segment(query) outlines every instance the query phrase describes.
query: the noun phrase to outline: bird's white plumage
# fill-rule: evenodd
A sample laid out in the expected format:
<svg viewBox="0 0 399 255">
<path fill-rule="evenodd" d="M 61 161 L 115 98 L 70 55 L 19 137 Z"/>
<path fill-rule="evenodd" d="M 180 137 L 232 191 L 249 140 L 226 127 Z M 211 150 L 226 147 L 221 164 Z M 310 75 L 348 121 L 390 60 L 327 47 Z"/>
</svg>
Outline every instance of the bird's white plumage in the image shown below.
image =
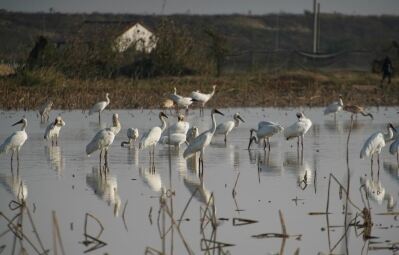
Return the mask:
<svg viewBox="0 0 399 255">
<path fill-rule="evenodd" d="M 169 134 L 179 133 L 180 134 L 187 134 L 188 131 L 190 127 L 190 125 L 188 122 L 184 121 L 177 121 L 179 122 L 175 123 L 167 128 L 163 131 L 162 136 L 165 136 Z"/>
<path fill-rule="evenodd" d="M 375 132 L 366 140 L 360 152 L 360 158 L 369 157 L 375 153 L 380 153 L 382 149 L 385 145 L 385 143 L 383 135 L 381 132 Z"/>
<path fill-rule="evenodd" d="M 295 123 L 288 127 L 284 129 L 284 135 L 287 140 L 288 140 L 295 137 L 304 136 L 308 131 L 312 125 L 312 124 L 311 120 L 307 118 L 302 114 L 302 117 L 298 119 Z"/>
<path fill-rule="evenodd" d="M 213 91 L 209 94 L 202 93 L 198 91 L 193 91 L 190 96 L 194 99 L 202 103 L 202 107 L 203 106 L 212 98 L 215 92 L 216 86 L 217 85 L 213 85 Z"/>
<path fill-rule="evenodd" d="M 18 152 L 24 144 L 25 142 L 28 138 L 27 134 L 25 130 L 27 125 L 27 121 L 24 117 L 21 121 L 23 125 L 21 130 L 13 132 L 0 146 L 0 154 L 2 153 L 6 153 L 6 154 L 10 151 Z"/>
<path fill-rule="evenodd" d="M 324 111 L 324 115 L 330 114 L 332 113 L 336 113 L 343 110 L 343 102 L 341 98 L 340 97 L 339 101 L 336 101 L 330 104 L 326 107 Z"/>
<path fill-rule="evenodd" d="M 116 114 L 113 114 L 113 126 L 101 130 L 96 133 L 96 134 L 86 147 L 86 154 L 89 155 L 98 150 L 108 150 L 109 146 L 111 146 L 115 138 L 115 137 L 119 132 L 121 128 L 117 112 Z"/>
<path fill-rule="evenodd" d="M 180 145 L 186 142 L 186 136 L 185 134 L 177 133 L 173 133 L 175 134 L 171 134 L 168 136 L 162 136 L 160 139 L 160 143 L 163 144 L 174 145 L 172 146 L 180 147 Z"/>
<path fill-rule="evenodd" d="M 235 126 L 235 121 L 230 120 L 219 124 L 216 129 L 215 134 L 221 135 L 222 134 L 226 134 L 226 135 L 232 131 Z"/>
<path fill-rule="evenodd" d="M 202 152 L 200 157 L 202 158 L 204 151 L 204 150 L 210 143 L 212 139 L 216 129 L 216 122 L 214 114 L 220 112 L 216 110 L 211 111 L 212 127 L 208 130 L 204 132 L 194 139 L 189 145 L 186 149 L 183 154 L 183 157 L 186 159 L 194 155 L 198 152 Z"/>
<path fill-rule="evenodd" d="M 157 126 L 156 126 L 152 128 L 145 134 L 143 136 L 141 139 L 139 146 L 140 149 L 144 149 L 151 146 L 155 146 L 159 141 L 161 137 L 163 130 L 165 130 L 166 126 L 166 122 L 164 119 L 165 115 L 162 113 L 160 113 L 159 118 L 160 119 L 162 123 L 161 127 Z"/>
<path fill-rule="evenodd" d="M 99 112 L 99 113 L 103 111 L 109 104 L 110 102 L 109 95 L 110 94 L 106 93 L 106 101 L 102 101 L 97 103 L 90 109 L 89 114 L 90 115 L 92 115 L 94 113 Z"/>
<path fill-rule="evenodd" d="M 107 149 L 108 149 L 111 144 L 113 143 L 115 136 L 115 134 L 108 128 L 107 128 L 97 132 L 96 134 L 90 142 L 86 147 L 86 154 L 89 155 L 98 150 Z"/>
<path fill-rule="evenodd" d="M 191 97 L 184 97 L 180 95 L 177 94 L 176 88 L 174 88 L 174 94 L 171 94 L 169 98 L 176 104 L 180 107 L 183 107 L 187 109 L 193 102 Z"/>
<path fill-rule="evenodd" d="M 139 136 L 139 132 L 137 128 L 128 128 L 127 131 L 127 136 L 128 138 L 133 140 L 134 142 Z"/>
<path fill-rule="evenodd" d="M 187 133 L 186 138 L 187 142 L 190 143 L 198 136 L 199 132 L 197 127 L 193 127 L 189 129 Z"/>
<path fill-rule="evenodd" d="M 55 122 L 50 123 L 47 127 L 45 131 L 44 138 L 47 140 L 55 138 L 56 140 L 59 136 L 60 131 L 63 125 L 64 126 L 65 126 L 65 122 L 58 116 L 55 121 Z"/>
<path fill-rule="evenodd" d="M 258 139 L 266 138 L 271 137 L 275 134 L 282 132 L 284 129 L 282 126 L 277 123 L 265 121 L 262 121 L 258 123 L 258 130 L 254 130 L 256 131 L 256 135 Z"/>
</svg>

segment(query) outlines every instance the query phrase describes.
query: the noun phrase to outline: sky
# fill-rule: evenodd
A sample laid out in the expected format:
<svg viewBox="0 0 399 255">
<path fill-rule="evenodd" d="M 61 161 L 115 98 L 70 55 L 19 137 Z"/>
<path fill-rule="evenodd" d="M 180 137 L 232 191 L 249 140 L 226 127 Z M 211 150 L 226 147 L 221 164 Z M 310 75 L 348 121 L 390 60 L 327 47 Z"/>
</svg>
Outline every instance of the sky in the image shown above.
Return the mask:
<svg viewBox="0 0 399 255">
<path fill-rule="evenodd" d="M 146 14 L 170 14 L 179 13 L 202 14 L 228 14 L 235 13 L 246 14 L 250 12 L 253 14 L 263 14 L 283 12 L 290 13 L 303 13 L 304 10 L 312 10 L 313 0 L 0 0 L 0 9 L 5 9 L 11 11 L 36 12 L 41 11 L 48 12 L 50 8 L 58 12 L 66 12 L 70 13 L 79 12 L 84 12 L 88 13 L 95 12 L 123 13 Z M 399 15 L 399 0 L 318 0 L 321 6 L 321 12 L 337 12 L 346 14 L 369 15 Z M 165 2 L 165 8 L 161 8 Z"/>
</svg>

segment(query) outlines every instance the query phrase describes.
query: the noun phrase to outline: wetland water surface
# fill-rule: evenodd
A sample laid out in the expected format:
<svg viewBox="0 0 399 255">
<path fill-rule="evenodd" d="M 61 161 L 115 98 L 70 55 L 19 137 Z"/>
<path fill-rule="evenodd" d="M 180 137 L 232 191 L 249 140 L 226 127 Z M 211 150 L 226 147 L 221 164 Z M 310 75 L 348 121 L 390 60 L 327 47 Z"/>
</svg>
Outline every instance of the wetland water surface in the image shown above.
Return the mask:
<svg viewBox="0 0 399 255">
<path fill-rule="evenodd" d="M 155 172 L 150 171 L 148 150 L 138 150 L 138 146 L 128 149 L 119 146 L 125 140 L 127 127 L 137 127 L 141 134 L 153 126 L 160 124 L 157 110 L 119 110 L 103 112 L 101 125 L 97 124 L 98 118 L 79 111 L 53 111 L 50 120 L 61 114 L 67 125 L 61 130 L 60 145 L 53 147 L 42 139 L 46 125 L 40 124 L 35 112 L 0 112 L 0 138 L 1 142 L 17 128 L 10 126 L 24 115 L 28 120 L 27 130 L 29 138 L 21 150 L 19 167 L 10 168 L 10 155 L 0 155 L 0 211 L 10 220 L 22 211 L 23 217 L 16 217 L 14 223 L 21 222 L 23 229 L 10 227 L 14 232 L 9 231 L 5 217 L 0 218 L 0 244 L 3 254 L 12 254 L 14 248 L 17 253 L 24 248 L 31 254 L 37 254 L 34 248 L 43 251 L 29 219 L 29 211 L 44 248 L 54 255 L 54 242 L 60 252 L 59 238 L 67 254 L 82 254 L 89 249 L 88 254 L 145 254 L 156 254 L 155 250 L 170 254 L 187 254 L 189 249 L 196 254 L 219 252 L 217 245 L 233 244 L 220 249 L 231 254 L 272 254 L 280 252 L 292 254 L 299 249 L 299 254 L 328 254 L 333 247 L 333 254 L 366 254 L 369 246 L 369 254 L 393 254 L 392 250 L 372 250 L 376 247 L 387 247 L 399 241 L 399 223 L 394 215 L 377 215 L 378 213 L 397 212 L 398 186 L 399 178 L 395 156 L 390 155 L 387 147 L 383 149 L 379 183 L 370 182 L 370 159 L 359 160 L 360 148 L 370 134 L 379 130 L 385 131 L 387 121 L 397 125 L 397 110 L 393 108 L 370 108 L 375 120 L 360 116 L 353 126 L 349 144 L 350 198 L 354 205 L 348 205 L 348 223 L 352 220 L 364 207 L 359 188 L 362 182 L 380 190 L 369 195 L 373 226 L 371 235 L 379 238 L 365 241 L 360 233 L 363 229 L 350 227 L 345 238 L 341 238 L 345 231 L 344 226 L 345 196 L 336 182 L 331 181 L 329 215 L 309 215 L 310 212 L 326 212 L 329 176 L 332 172 L 346 188 L 347 182 L 346 141 L 350 125 L 350 114 L 339 113 L 335 122 L 332 116 L 323 116 L 321 108 L 304 109 L 305 114 L 314 122 L 305 139 L 303 159 L 297 155 L 296 140 L 286 142 L 281 134 L 271 138 L 271 155 L 264 154 L 263 147 L 253 144 L 251 151 L 247 150 L 250 128 L 257 128 L 257 123 L 262 120 L 276 121 L 285 127 L 296 121 L 296 109 L 251 108 L 221 109 L 225 116 L 216 116 L 217 122 L 229 120 L 236 111 L 247 121 L 231 132 L 225 145 L 222 137 L 214 137 L 213 143 L 206 149 L 204 160 L 204 177 L 202 185 L 197 175 L 197 164 L 183 158 L 184 144 L 179 151 L 159 144 L 155 151 Z M 110 126 L 112 112 L 119 112 L 122 128 L 109 152 L 109 172 L 106 178 L 99 176 L 98 152 L 89 157 L 85 156 L 85 146 L 101 127 Z M 285 240 L 278 238 L 255 238 L 251 236 L 267 233 L 281 233 L 279 210 L 283 213 L 288 235 L 300 234 L 301 238 L 291 237 Z M 198 117 L 198 110 L 190 112 L 187 121 L 200 128 L 200 133 L 210 126 L 209 110 L 205 112 L 205 117 Z M 213 228 L 205 214 L 211 215 L 206 203 L 213 192 L 217 227 Z M 22 188 L 28 210 L 17 207 L 18 187 Z M 104 231 L 93 217 L 88 217 L 86 239 L 84 238 L 85 213 L 89 213 L 101 222 Z M 234 218 L 252 219 L 257 223 L 240 225 Z M 179 219 L 194 191 L 195 195 L 188 206 L 180 223 Z M 58 220 L 59 239 L 53 219 L 53 210 Z M 180 229 L 170 227 L 172 221 L 169 212 Z M 169 116 L 168 123 L 174 123 L 177 118 Z M 359 215 L 356 221 L 362 224 L 363 220 Z M 231 194 L 236 183 L 235 196 Z M 164 206 L 165 210 L 160 210 L 161 201 Z M 24 235 L 22 241 L 15 237 Z"/>
</svg>

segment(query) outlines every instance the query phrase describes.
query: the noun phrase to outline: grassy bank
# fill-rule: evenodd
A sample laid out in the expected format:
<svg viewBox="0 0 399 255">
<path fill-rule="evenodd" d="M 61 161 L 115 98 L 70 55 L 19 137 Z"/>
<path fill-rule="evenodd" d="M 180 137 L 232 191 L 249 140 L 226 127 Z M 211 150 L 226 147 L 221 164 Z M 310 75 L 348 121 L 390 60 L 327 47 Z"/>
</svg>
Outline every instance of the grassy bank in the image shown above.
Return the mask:
<svg viewBox="0 0 399 255">
<path fill-rule="evenodd" d="M 337 99 L 339 94 L 343 95 L 345 102 L 367 106 L 376 105 L 399 105 L 399 78 L 393 79 L 391 84 L 382 89 L 379 87 L 380 75 L 361 72 L 330 72 L 288 71 L 270 74 L 264 73 L 227 75 L 219 77 L 192 76 L 182 77 L 170 77 L 142 80 L 124 78 L 92 80 L 85 80 L 65 78 L 63 75 L 48 69 L 22 73 L 9 77 L 0 78 L 0 109 L 36 109 L 50 97 L 54 102 L 54 108 L 61 109 L 88 109 L 96 102 L 104 99 L 104 94 L 109 91 L 111 100 L 110 107 L 114 109 L 121 108 L 158 108 L 163 100 L 173 91 L 173 86 L 177 87 L 178 94 L 188 96 L 194 90 L 210 93 L 212 84 L 217 84 L 217 89 L 214 98 L 209 102 L 208 107 L 239 107 L 272 106 L 276 107 L 289 106 L 323 106 Z"/>
</svg>

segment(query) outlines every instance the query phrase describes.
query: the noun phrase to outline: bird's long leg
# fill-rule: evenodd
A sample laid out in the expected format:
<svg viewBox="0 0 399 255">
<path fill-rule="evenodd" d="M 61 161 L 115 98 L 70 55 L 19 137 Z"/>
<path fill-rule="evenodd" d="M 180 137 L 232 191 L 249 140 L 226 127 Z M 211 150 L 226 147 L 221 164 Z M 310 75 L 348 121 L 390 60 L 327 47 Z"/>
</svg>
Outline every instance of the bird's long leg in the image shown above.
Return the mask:
<svg viewBox="0 0 399 255">
<path fill-rule="evenodd" d="M 380 165 L 380 155 L 378 152 L 377 164 L 378 163 L 377 180 L 378 179 L 379 180 Z"/>
<path fill-rule="evenodd" d="M 271 147 L 269 137 L 267 138 L 268 148 L 269 153 L 271 149 Z"/>
<path fill-rule="evenodd" d="M 371 156 L 371 176 L 373 180 L 373 153 Z"/>
<path fill-rule="evenodd" d="M 99 111 L 99 123 L 101 123 L 101 111 Z"/>
<path fill-rule="evenodd" d="M 19 149 L 17 149 L 17 164 L 19 164 Z"/>
<path fill-rule="evenodd" d="M 267 144 L 266 138 L 263 139 L 264 143 L 264 148 L 262 149 L 266 150 Z"/>
<path fill-rule="evenodd" d="M 99 158 L 100 164 L 101 167 L 102 158 L 102 154 L 103 150 L 101 148 Z"/>
<path fill-rule="evenodd" d="M 301 143 L 302 151 L 301 149 L 303 155 L 303 151 L 304 145 L 303 144 L 304 140 L 303 142 L 304 138 L 304 137 L 302 134 L 301 139 Z"/>
<path fill-rule="evenodd" d="M 397 153 L 397 159 L 398 169 L 399 167 L 399 150 Z"/>
<path fill-rule="evenodd" d="M 56 136 L 56 146 L 58 146 L 58 136 Z"/>
<path fill-rule="evenodd" d="M 12 164 L 13 162 L 14 150 L 12 150 L 11 159 L 11 170 L 13 166 Z"/>
<path fill-rule="evenodd" d="M 334 121 L 336 121 L 336 113 L 334 113 Z"/>
</svg>

